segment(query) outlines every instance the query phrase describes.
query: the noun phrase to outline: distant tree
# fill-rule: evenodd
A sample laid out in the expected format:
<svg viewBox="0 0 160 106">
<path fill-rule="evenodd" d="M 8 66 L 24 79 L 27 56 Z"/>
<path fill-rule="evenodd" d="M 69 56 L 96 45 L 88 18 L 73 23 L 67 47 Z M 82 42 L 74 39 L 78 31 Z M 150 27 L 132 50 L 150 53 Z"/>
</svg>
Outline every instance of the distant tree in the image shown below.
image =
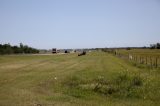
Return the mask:
<svg viewBox="0 0 160 106">
<path fill-rule="evenodd" d="M 7 54 L 12 54 L 13 52 L 13 51 L 10 44 L 8 43 L 9 44 L 4 44 L 4 53 Z"/>
<path fill-rule="evenodd" d="M 101 49 L 103 52 L 107 52 L 108 48 L 103 48 Z"/>
<path fill-rule="evenodd" d="M 22 43 L 20 43 L 20 53 L 24 53 L 24 47 Z"/>
<path fill-rule="evenodd" d="M 157 43 L 157 49 L 160 49 L 160 43 Z"/>
<path fill-rule="evenodd" d="M 15 54 L 20 53 L 22 53 L 19 47 L 17 46 L 13 46 L 12 48 Z"/>
<path fill-rule="evenodd" d="M 20 44 L 20 48 L 23 48 L 23 44 L 21 42 Z"/>
<path fill-rule="evenodd" d="M 160 49 L 160 43 L 155 43 L 157 44 L 150 44 L 150 49 Z"/>
<path fill-rule="evenodd" d="M 148 47 L 145 46 L 143 47 L 142 48 L 142 49 L 146 49 Z"/>
<path fill-rule="evenodd" d="M 131 50 L 131 48 L 129 47 L 127 47 L 126 50 Z"/>
<path fill-rule="evenodd" d="M 0 54 L 4 54 L 4 48 L 2 44 L 0 44 Z"/>
<path fill-rule="evenodd" d="M 156 47 L 156 45 L 154 44 L 150 44 L 150 49 L 155 49 Z"/>
</svg>

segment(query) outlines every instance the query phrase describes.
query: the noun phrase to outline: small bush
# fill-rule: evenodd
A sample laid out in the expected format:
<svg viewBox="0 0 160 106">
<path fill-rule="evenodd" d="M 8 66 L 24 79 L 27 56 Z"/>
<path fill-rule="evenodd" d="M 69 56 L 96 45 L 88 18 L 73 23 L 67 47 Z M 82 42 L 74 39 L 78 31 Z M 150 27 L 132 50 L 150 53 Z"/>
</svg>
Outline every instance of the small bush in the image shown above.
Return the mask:
<svg viewBox="0 0 160 106">
<path fill-rule="evenodd" d="M 109 87 L 111 88 L 107 89 L 107 94 L 111 94 L 110 95 L 116 92 L 117 90 L 113 87 Z"/>
</svg>

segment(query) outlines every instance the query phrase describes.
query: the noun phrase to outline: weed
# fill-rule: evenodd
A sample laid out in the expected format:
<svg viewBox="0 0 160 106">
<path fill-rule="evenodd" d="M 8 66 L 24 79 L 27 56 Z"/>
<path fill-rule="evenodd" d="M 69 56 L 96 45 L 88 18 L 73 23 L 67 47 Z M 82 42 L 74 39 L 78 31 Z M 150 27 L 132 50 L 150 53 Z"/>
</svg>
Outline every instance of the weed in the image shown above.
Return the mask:
<svg viewBox="0 0 160 106">
<path fill-rule="evenodd" d="M 80 84 L 80 80 L 77 76 L 73 76 L 75 77 L 72 77 L 64 82 L 64 84 L 65 84 L 69 87 L 71 88 L 76 87 Z"/>
<path fill-rule="evenodd" d="M 132 80 L 133 87 L 134 86 L 141 86 L 143 83 L 141 78 L 139 77 L 141 76 L 134 76 Z"/>
</svg>

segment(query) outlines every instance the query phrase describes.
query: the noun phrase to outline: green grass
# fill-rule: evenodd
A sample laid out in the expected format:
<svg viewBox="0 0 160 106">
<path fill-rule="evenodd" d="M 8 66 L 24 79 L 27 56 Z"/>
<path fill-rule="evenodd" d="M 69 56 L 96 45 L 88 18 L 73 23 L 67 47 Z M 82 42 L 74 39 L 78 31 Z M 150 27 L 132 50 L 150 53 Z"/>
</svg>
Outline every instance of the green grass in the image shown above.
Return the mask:
<svg viewBox="0 0 160 106">
<path fill-rule="evenodd" d="M 144 55 L 147 56 L 151 56 L 156 57 L 160 56 L 160 50 L 158 49 L 133 49 L 129 50 L 123 49 L 119 49 L 118 52 L 124 54 L 130 54 L 144 56 Z"/>
<path fill-rule="evenodd" d="M 129 50 L 123 49 L 119 49 L 118 48 L 117 53 L 122 54 L 120 55 L 127 57 L 125 58 L 129 58 L 129 55 L 133 57 L 132 61 L 134 61 L 136 63 L 140 63 L 140 64 L 136 64 L 136 65 L 141 67 L 142 66 L 142 67 L 146 66 L 150 67 L 154 68 L 152 67 L 156 67 L 160 68 L 160 50 L 158 49 L 133 49 Z M 143 65 L 139 65 L 141 64 L 145 64 Z"/>
<path fill-rule="evenodd" d="M 160 104 L 159 100 L 160 100 L 160 69 L 139 68 L 135 66 L 131 63 L 125 60 L 115 57 L 111 54 L 100 52 L 93 52 L 84 56 L 78 57 L 77 54 L 55 55 L 22 55 L 0 56 L 0 106 L 37 106 L 39 103 L 43 106 L 50 106 L 54 105 L 59 106 L 73 106 L 82 105 L 97 106 L 101 105 L 110 106 L 157 106 Z"/>
</svg>

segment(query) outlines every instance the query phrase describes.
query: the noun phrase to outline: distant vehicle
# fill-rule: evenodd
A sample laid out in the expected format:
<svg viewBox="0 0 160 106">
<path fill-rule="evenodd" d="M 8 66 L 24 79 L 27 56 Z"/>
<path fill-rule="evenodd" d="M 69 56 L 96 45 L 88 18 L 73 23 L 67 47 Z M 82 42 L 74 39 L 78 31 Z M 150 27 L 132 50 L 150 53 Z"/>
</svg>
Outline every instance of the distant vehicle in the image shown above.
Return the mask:
<svg viewBox="0 0 160 106">
<path fill-rule="evenodd" d="M 57 49 L 55 48 L 53 48 L 52 51 L 53 54 L 57 53 Z"/>
<path fill-rule="evenodd" d="M 78 54 L 78 56 L 86 55 L 86 51 L 81 52 L 83 53 Z"/>
<path fill-rule="evenodd" d="M 69 51 L 65 50 L 65 53 L 69 53 Z"/>
</svg>

